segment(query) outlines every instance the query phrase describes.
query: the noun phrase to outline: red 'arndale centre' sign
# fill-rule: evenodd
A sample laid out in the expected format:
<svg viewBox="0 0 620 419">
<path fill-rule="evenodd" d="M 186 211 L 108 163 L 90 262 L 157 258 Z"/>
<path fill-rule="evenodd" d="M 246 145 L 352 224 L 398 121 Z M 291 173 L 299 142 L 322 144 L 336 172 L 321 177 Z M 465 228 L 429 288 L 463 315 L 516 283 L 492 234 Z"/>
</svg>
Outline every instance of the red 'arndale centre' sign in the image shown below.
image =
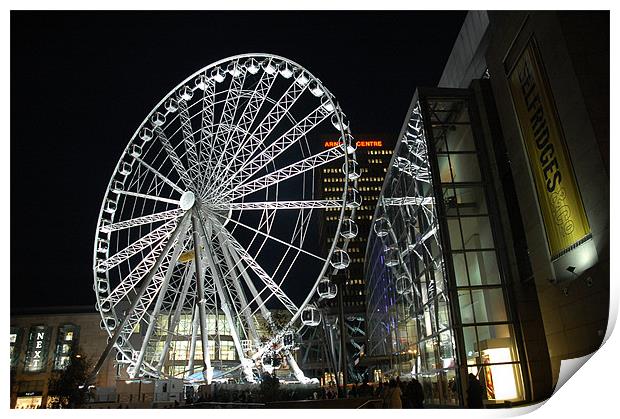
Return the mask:
<svg viewBox="0 0 620 419">
<path fill-rule="evenodd" d="M 360 148 L 370 148 L 380 147 L 384 146 L 382 140 L 377 140 L 371 139 L 373 140 L 360 140 L 356 141 L 356 147 Z M 327 148 L 335 147 L 341 145 L 341 141 L 325 141 L 324 143 L 324 147 Z"/>
</svg>

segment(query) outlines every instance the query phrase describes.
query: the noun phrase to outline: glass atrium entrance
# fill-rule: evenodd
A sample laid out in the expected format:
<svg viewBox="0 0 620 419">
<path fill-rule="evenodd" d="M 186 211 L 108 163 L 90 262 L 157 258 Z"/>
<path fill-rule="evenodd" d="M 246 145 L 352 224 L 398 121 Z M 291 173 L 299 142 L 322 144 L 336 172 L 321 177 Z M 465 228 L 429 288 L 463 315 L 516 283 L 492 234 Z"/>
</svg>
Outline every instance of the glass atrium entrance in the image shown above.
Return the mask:
<svg viewBox="0 0 620 419">
<path fill-rule="evenodd" d="M 427 405 L 465 405 L 468 374 L 473 374 L 483 389 L 485 404 L 524 401 L 524 387 L 517 324 L 511 310 L 507 275 L 500 249 L 502 238 L 496 225 L 495 197 L 485 181 L 488 177 L 485 147 L 480 137 L 472 91 L 457 89 L 426 89 L 419 92 L 398 141 L 376 210 L 367 250 L 366 275 L 368 283 L 368 357 L 377 360 L 376 368 L 382 370 L 384 376 L 416 377 L 423 385 Z"/>
</svg>

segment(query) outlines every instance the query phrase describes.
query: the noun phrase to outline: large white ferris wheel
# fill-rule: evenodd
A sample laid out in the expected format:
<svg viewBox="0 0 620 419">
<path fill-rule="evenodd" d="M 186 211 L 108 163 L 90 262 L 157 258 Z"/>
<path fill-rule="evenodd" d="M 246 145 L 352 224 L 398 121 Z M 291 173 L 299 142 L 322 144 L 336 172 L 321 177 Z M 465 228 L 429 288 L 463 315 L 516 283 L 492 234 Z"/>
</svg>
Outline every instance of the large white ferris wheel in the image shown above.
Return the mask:
<svg viewBox="0 0 620 419">
<path fill-rule="evenodd" d="M 269 369 L 274 354 L 286 359 L 299 381 L 308 382 L 291 354 L 296 332 L 319 324 L 322 316 L 314 303 L 317 299 L 335 297 L 337 290 L 329 275 L 348 266 L 347 244 L 357 233 L 355 210 L 362 202 L 355 185 L 361 173 L 355 160 L 355 144 L 344 113 L 330 91 L 302 66 L 282 57 L 266 54 L 247 54 L 227 58 L 207 66 L 184 80 L 161 100 L 146 117 L 127 145 L 111 178 L 100 211 L 94 248 L 94 287 L 102 327 L 109 334 L 109 343 L 96 368 L 96 372 L 114 348 L 118 362 L 126 365 L 130 377 L 165 377 L 173 375 L 165 367 L 175 346 L 187 348 L 178 376 L 186 378 L 201 370 L 209 383 L 214 372 L 209 354 L 221 346 L 221 330 L 228 329 L 228 342 L 234 344 L 237 366 L 245 380 L 254 382 L 258 373 Z M 331 185 L 332 196 L 320 194 L 316 185 L 321 167 L 340 167 L 342 183 Z M 326 216 L 339 220 L 332 240 L 318 245 L 318 227 Z M 270 314 L 274 308 L 289 312 L 285 322 L 275 322 Z"/>
</svg>

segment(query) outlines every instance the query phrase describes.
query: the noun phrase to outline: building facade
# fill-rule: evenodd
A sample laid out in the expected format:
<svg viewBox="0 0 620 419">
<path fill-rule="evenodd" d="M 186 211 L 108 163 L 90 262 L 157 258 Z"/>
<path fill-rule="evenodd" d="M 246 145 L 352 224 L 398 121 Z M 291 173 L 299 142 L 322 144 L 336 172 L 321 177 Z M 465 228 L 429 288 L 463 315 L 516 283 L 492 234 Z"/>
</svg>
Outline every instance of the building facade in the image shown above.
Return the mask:
<svg viewBox="0 0 620 419">
<path fill-rule="evenodd" d="M 339 299 L 342 298 L 346 335 L 348 363 L 353 380 L 360 380 L 361 370 L 355 368 L 364 352 L 366 341 L 366 292 L 364 272 L 364 256 L 373 214 L 392 153 L 394 141 L 383 134 L 362 134 L 355 136 L 355 156 L 360 168 L 360 176 L 357 180 L 357 188 L 362 198 L 362 203 L 356 210 L 355 221 L 358 231 L 357 236 L 351 239 L 347 248 L 350 259 L 349 267 L 339 274 L 335 281 L 338 285 L 338 293 L 343 293 L 335 298 L 322 301 L 321 305 L 324 313 L 324 324 L 307 332 L 302 341 L 303 346 L 299 356 L 301 368 L 312 376 L 328 381 L 325 376 L 333 375 L 333 367 L 326 354 L 331 352 L 333 358 L 339 358 L 340 328 L 338 324 Z M 319 199 L 337 199 L 342 196 L 344 181 L 342 167 L 328 163 L 321 167 L 315 187 L 315 191 Z M 339 219 L 337 208 L 331 208 L 324 211 L 320 219 L 319 240 L 325 253 L 332 244 Z M 332 138 L 323 138 L 324 148 L 332 148 L 337 142 Z M 332 370 L 326 374 L 324 370 Z M 325 345 L 325 339 L 329 344 Z"/>
<path fill-rule="evenodd" d="M 609 303 L 609 146 L 609 71 L 609 14 L 564 12 L 469 12 L 437 88 L 417 88 L 392 159 L 375 214 L 367 250 L 368 354 L 379 374 L 414 376 L 423 383 L 427 404 L 465 406 L 471 373 L 484 389 L 485 404 L 494 406 L 542 400 L 551 395 L 558 379 L 560 360 L 589 354 L 598 348 L 605 334 Z"/>
<path fill-rule="evenodd" d="M 356 137 L 356 144 L 355 157 L 360 167 L 361 175 L 358 180 L 358 191 L 362 197 L 362 204 L 356 211 L 355 221 L 358 228 L 358 235 L 351 239 L 347 248 L 351 260 L 347 270 L 343 291 L 344 312 L 365 314 L 365 292 L 363 270 L 365 249 L 371 222 L 374 211 L 392 153 L 393 142 L 388 139 L 383 135 L 361 135 Z M 338 199 L 343 193 L 344 176 L 341 167 L 328 163 L 321 168 L 316 187 L 320 199 Z M 331 246 L 339 219 L 337 208 L 330 208 L 325 211 L 321 221 L 319 241 L 327 248 Z M 334 147 L 334 141 L 325 138 L 324 143 L 326 148 Z M 337 302 L 335 299 L 328 302 L 328 307 L 334 307 Z"/>
<path fill-rule="evenodd" d="M 101 314 L 85 306 L 69 307 L 26 309 L 11 314 L 10 336 L 11 408 L 21 409 L 50 408 L 57 398 L 49 392 L 49 382 L 53 375 L 65 369 L 73 349 L 92 366 L 97 362 L 108 342 L 108 334 L 102 326 Z M 202 371 L 203 357 L 201 340 L 192 335 L 192 313 L 182 313 L 174 334 L 168 333 L 169 314 L 161 313 L 156 317 L 154 353 L 146 355 L 160 357 L 164 346 L 168 348 L 164 356 L 161 371 L 169 384 L 189 379 L 199 382 Z M 136 393 L 132 400 L 127 385 L 141 380 L 130 380 L 127 361 L 113 352 L 107 359 L 92 383 L 91 407 L 97 407 L 99 403 L 112 407 L 131 405 L 135 407 L 151 407 L 152 403 L 168 401 L 172 393 L 159 390 L 149 396 L 146 391 L 148 385 L 157 390 L 161 385 L 147 379 L 140 385 L 140 394 Z M 241 379 L 239 372 L 234 373 L 239 362 L 230 329 L 223 313 L 207 315 L 207 324 L 214 334 L 209 336 L 209 353 L 211 364 L 214 369 L 214 380 L 218 382 Z M 284 359 L 277 367 L 279 378 L 294 379 L 294 375 Z M 282 310 L 273 310 L 273 317 L 285 322 L 289 313 Z M 267 325 L 259 321 L 256 326 L 261 334 L 267 333 Z M 135 338 L 146 335 L 146 326 L 136 330 Z"/>
<path fill-rule="evenodd" d="M 49 407 L 55 399 L 50 395 L 48 398 L 48 385 L 53 373 L 61 371 L 66 367 L 71 351 L 79 348 L 78 354 L 84 356 L 92 362 L 96 362 L 107 343 L 107 333 L 100 328 L 100 315 L 83 307 L 73 307 L 22 311 L 11 315 L 10 333 L 11 349 L 11 408 L 21 409 Z M 114 359 L 110 357 L 103 366 L 94 384 L 98 388 L 114 388 L 116 375 Z"/>
</svg>

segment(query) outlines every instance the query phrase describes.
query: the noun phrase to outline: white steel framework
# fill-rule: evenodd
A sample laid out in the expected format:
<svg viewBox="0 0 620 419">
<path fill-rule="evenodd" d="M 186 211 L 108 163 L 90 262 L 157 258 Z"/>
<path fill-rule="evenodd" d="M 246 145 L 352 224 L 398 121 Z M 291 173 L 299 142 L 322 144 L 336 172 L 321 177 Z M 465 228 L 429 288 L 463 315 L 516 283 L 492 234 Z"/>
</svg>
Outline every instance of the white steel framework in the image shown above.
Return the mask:
<svg viewBox="0 0 620 419">
<path fill-rule="evenodd" d="M 345 268 L 346 250 L 351 234 L 339 234 L 343 219 L 352 224 L 359 201 L 355 179 L 347 173 L 355 154 L 346 118 L 330 91 L 302 66 L 282 57 L 266 54 L 247 54 L 221 60 L 198 71 L 179 84 L 156 105 L 135 132 L 117 164 L 104 197 L 95 238 L 93 264 L 95 290 L 102 328 L 109 334 L 109 344 L 96 367 L 96 372 L 112 350 L 131 378 L 176 376 L 186 378 L 200 370 L 208 383 L 214 378 L 214 363 L 219 364 L 220 373 L 240 371 L 239 379 L 254 383 L 263 371 L 273 371 L 272 359 L 283 358 L 298 381 L 308 382 L 293 357 L 294 335 L 302 328 L 317 324 L 317 314 L 312 311 L 318 283 L 336 270 Z M 322 165 L 340 160 L 342 195 L 318 200 L 315 182 Z M 326 209 L 339 213 L 340 222 L 330 245 L 317 244 L 318 223 Z M 223 344 L 234 346 L 235 358 L 222 360 Z M 275 321 L 271 312 L 280 309 L 287 314 L 284 321 Z M 338 140 L 333 148 L 324 148 L 324 139 Z"/>
</svg>

